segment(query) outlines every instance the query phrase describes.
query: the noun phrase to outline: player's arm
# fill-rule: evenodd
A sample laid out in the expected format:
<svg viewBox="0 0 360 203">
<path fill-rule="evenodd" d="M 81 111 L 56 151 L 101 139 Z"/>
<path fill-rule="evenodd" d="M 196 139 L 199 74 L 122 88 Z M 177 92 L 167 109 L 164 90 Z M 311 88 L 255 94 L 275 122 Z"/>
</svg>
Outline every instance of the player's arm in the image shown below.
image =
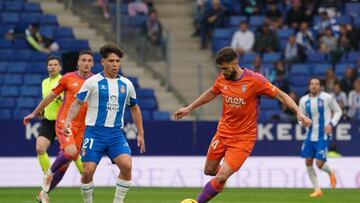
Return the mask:
<svg viewBox="0 0 360 203">
<path fill-rule="evenodd" d="M 134 122 L 136 126 L 138 132 L 137 139 L 137 144 L 139 148 L 140 146 L 140 153 L 144 153 L 145 151 L 145 146 L 144 131 L 143 127 L 141 111 L 139 105 L 136 104 L 132 106 L 131 105 L 130 110 L 131 114 Z"/>
<path fill-rule="evenodd" d="M 44 108 L 52 102 L 57 96 L 58 95 L 53 92 L 50 92 L 45 98 L 41 100 L 41 101 L 38 105 L 33 112 L 28 115 L 24 117 L 23 122 L 24 125 L 28 124 L 30 120 L 34 118 L 37 115 L 44 110 Z"/>
<path fill-rule="evenodd" d="M 278 94 L 275 97 L 282 103 L 290 109 L 295 113 L 298 121 L 305 127 L 309 127 L 311 124 L 311 120 L 304 115 L 304 114 L 294 101 L 293 101 L 291 97 L 282 91 L 280 90 Z"/>
<path fill-rule="evenodd" d="M 188 114 L 195 109 L 211 101 L 218 95 L 213 92 L 213 88 L 210 88 L 207 90 L 193 102 L 189 105 L 185 107 L 181 108 L 177 111 L 174 114 L 175 119 L 180 119 Z"/>
<path fill-rule="evenodd" d="M 340 120 L 342 115 L 342 111 L 339 105 L 334 97 L 333 96 L 330 100 L 329 107 L 333 113 L 332 119 L 331 120 L 329 124 L 325 126 L 325 134 L 331 134 L 334 126 L 336 126 L 339 121 Z"/>
<path fill-rule="evenodd" d="M 76 99 L 71 105 L 68 111 L 67 116 L 64 123 L 65 130 L 65 134 L 69 134 L 70 132 L 69 130 L 71 126 L 71 121 L 78 115 L 81 106 L 84 102 L 79 99 Z"/>
</svg>

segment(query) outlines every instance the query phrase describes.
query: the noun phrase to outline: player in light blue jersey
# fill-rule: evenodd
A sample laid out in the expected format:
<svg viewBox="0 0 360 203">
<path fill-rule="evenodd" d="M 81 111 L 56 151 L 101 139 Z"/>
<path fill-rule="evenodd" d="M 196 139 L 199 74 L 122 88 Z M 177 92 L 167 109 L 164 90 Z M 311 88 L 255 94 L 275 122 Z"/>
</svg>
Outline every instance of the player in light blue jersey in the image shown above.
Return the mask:
<svg viewBox="0 0 360 203">
<path fill-rule="evenodd" d="M 131 158 L 131 151 L 127 142 L 123 130 L 124 116 L 125 106 L 130 106 L 132 117 L 138 130 L 137 143 L 140 148 L 141 153 L 145 152 L 144 132 L 142 123 L 141 110 L 137 104 L 135 90 L 132 83 L 126 78 L 118 74 L 120 69 L 121 58 L 123 57 L 123 52 L 115 45 L 109 44 L 104 46 L 99 50 L 102 57 L 101 61 L 104 71 L 93 76 L 85 81 L 77 95 L 77 99 L 73 103 L 69 110 L 65 123 L 65 133 L 71 133 L 68 131 L 72 119 L 76 117 L 80 107 L 84 102 L 88 101 L 88 107 L 85 121 L 86 127 L 81 153 L 84 166 L 84 170 L 81 179 L 81 189 L 83 197 L 85 203 L 92 203 L 94 186 L 93 177 L 97 166 L 103 155 L 105 154 L 117 165 L 120 170 L 117 181 L 115 195 L 113 203 L 122 203 L 125 196 L 130 187 L 132 163 Z"/>
<path fill-rule="evenodd" d="M 329 166 L 326 162 L 327 151 L 331 139 L 333 128 L 339 121 L 342 115 L 342 111 L 335 99 L 332 95 L 321 91 L 320 86 L 320 79 L 316 78 L 311 78 L 309 86 L 309 93 L 301 98 L 299 104 L 300 109 L 312 120 L 312 125 L 307 129 L 306 138 L 302 146 L 301 152 L 301 156 L 305 158 L 305 163 L 309 177 L 314 187 L 315 191 L 309 195 L 312 197 L 321 197 L 323 194 L 319 186 L 315 171 L 313 167 L 313 161 L 315 157 L 317 167 L 327 173 L 330 178 L 331 187 L 335 189 L 336 183 L 336 179 L 334 171 Z"/>
</svg>

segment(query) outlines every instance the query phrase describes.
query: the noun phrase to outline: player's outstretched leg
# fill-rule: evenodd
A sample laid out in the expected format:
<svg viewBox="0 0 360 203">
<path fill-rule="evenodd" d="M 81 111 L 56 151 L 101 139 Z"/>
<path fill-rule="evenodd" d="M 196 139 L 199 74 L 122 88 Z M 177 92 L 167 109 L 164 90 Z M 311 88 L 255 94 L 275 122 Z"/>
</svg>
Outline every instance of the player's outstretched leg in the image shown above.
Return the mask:
<svg viewBox="0 0 360 203">
<path fill-rule="evenodd" d="M 337 184 L 335 173 L 326 162 L 326 161 L 317 160 L 316 163 L 319 169 L 320 169 L 328 174 L 330 178 L 330 184 L 332 188 L 335 188 L 336 186 L 336 182 Z"/>
<path fill-rule="evenodd" d="M 319 186 L 317 176 L 313 166 L 313 159 L 311 158 L 306 158 L 305 161 L 307 169 L 307 172 L 311 182 L 314 188 L 313 194 L 312 192 L 310 195 L 310 197 L 319 197 L 323 196 L 323 194 Z"/>
<path fill-rule="evenodd" d="M 228 165 L 227 163 L 224 163 L 221 167 L 219 171 L 214 178 L 207 183 L 204 187 L 203 191 L 199 195 L 197 199 L 197 202 L 199 203 L 203 203 L 207 202 L 216 196 L 218 193 L 222 192 L 222 191 L 227 180 L 234 172 Z"/>
<path fill-rule="evenodd" d="M 36 147 L 37 157 L 42 170 L 44 174 L 46 173 L 50 166 L 50 160 L 48 155 L 47 152 L 46 152 L 51 143 L 51 142 L 48 138 L 41 136 L 39 136 L 36 141 Z"/>
</svg>

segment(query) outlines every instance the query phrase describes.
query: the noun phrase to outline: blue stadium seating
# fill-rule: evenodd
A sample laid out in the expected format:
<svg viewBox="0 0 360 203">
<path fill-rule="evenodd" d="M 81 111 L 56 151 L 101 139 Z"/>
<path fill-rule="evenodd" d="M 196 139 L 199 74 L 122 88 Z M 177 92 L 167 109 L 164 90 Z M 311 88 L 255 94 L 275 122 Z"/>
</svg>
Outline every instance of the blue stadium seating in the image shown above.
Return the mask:
<svg viewBox="0 0 360 203">
<path fill-rule="evenodd" d="M 40 87 L 41 83 L 44 78 L 42 75 L 37 74 L 33 74 L 30 76 L 24 76 L 24 84 L 29 86 L 33 85 L 39 87 Z"/>
<path fill-rule="evenodd" d="M 313 70 L 312 74 L 318 77 L 322 78 L 324 77 L 327 70 L 332 68 L 331 64 L 317 64 L 311 67 L 314 67 Z"/>
<path fill-rule="evenodd" d="M 146 121 L 152 120 L 152 116 L 150 111 L 144 110 L 141 111 L 142 117 L 142 118 L 145 122 Z"/>
<path fill-rule="evenodd" d="M 75 51 L 79 51 L 88 50 L 90 49 L 88 40 L 74 40 L 72 46 L 72 50 Z"/>
<path fill-rule="evenodd" d="M 31 60 L 31 53 L 34 51 L 30 50 L 16 50 L 16 54 L 14 56 L 14 61 L 19 62 L 27 62 Z"/>
<path fill-rule="evenodd" d="M 45 53 L 33 51 L 31 53 L 31 61 L 34 62 L 42 62 L 47 61 L 48 55 Z"/>
<path fill-rule="evenodd" d="M 153 120 L 158 121 L 169 121 L 171 116 L 170 117 L 170 113 L 168 112 L 157 111 L 153 111 L 153 112 L 152 116 Z"/>
<path fill-rule="evenodd" d="M 41 98 L 40 84 L 38 80 L 36 86 L 22 86 L 20 90 L 20 92 L 21 96 L 26 97 L 32 97 Z"/>
<path fill-rule="evenodd" d="M 294 34 L 294 30 L 289 28 L 281 28 L 283 29 L 279 29 L 277 32 L 277 36 L 280 40 L 282 39 L 286 39 L 287 41 L 288 37 L 289 37 Z"/>
<path fill-rule="evenodd" d="M 304 95 L 308 90 L 308 86 L 290 86 L 290 90 L 296 93 L 297 96 L 300 97 Z"/>
<path fill-rule="evenodd" d="M 35 99 L 31 98 L 18 98 L 17 101 L 17 108 L 23 109 L 26 108 L 30 109 L 35 107 L 33 106 L 36 106 L 36 102 L 37 103 Z"/>
<path fill-rule="evenodd" d="M 5 85 L 21 85 L 23 84 L 22 77 L 21 75 L 17 75 L 11 74 L 13 75 L 9 75 L 5 77 L 4 82 Z"/>
<path fill-rule="evenodd" d="M 359 58 L 360 60 L 360 52 L 349 52 L 347 56 L 348 61 L 351 62 L 356 62 Z"/>
<path fill-rule="evenodd" d="M 23 2 L 15 1 L 7 1 L 5 2 L 4 3 L 5 11 L 8 12 L 19 12 L 23 10 L 24 4 Z"/>
<path fill-rule="evenodd" d="M 306 86 L 304 87 L 308 86 L 308 83 L 311 77 L 309 76 L 311 75 L 292 75 L 290 78 L 290 84 L 293 86 L 301 87 Z"/>
<path fill-rule="evenodd" d="M 264 24 L 265 18 L 264 16 L 251 16 L 249 20 L 249 25 L 255 27 L 256 27 L 260 26 Z"/>
<path fill-rule="evenodd" d="M 346 3 L 345 6 L 345 13 L 351 15 L 355 16 L 359 16 L 360 12 L 360 4 L 358 3 Z"/>
<path fill-rule="evenodd" d="M 8 13 L 2 13 L 1 20 L 2 18 L 2 23 L 5 24 L 11 24 L 13 25 L 19 22 L 20 18 L 19 14 L 17 13 L 12 13 L 6 12 Z"/>
<path fill-rule="evenodd" d="M 93 55 L 94 61 L 96 63 L 100 63 L 101 61 L 102 56 L 101 55 L 99 52 L 95 52 Z"/>
<path fill-rule="evenodd" d="M 92 69 L 93 74 L 94 73 L 98 73 L 103 71 L 103 69 L 100 63 L 96 63 Z"/>
<path fill-rule="evenodd" d="M 11 98 L 3 98 L 1 102 L 0 103 L 0 109 L 6 108 L 11 109 L 15 108 L 16 106 L 15 99 Z"/>
<path fill-rule="evenodd" d="M 0 119 L 3 120 L 8 120 L 12 118 L 11 113 L 11 111 L 7 109 L 0 109 Z"/>
<path fill-rule="evenodd" d="M 156 100 L 152 99 L 139 99 L 138 102 L 139 105 L 142 110 L 155 110 L 157 109 L 157 105 Z"/>
<path fill-rule="evenodd" d="M 259 54 L 255 53 L 246 53 L 240 60 L 241 63 L 252 63 L 257 56 L 259 56 Z"/>
<path fill-rule="evenodd" d="M 281 59 L 281 53 L 277 53 L 275 52 L 273 53 L 266 53 L 264 54 L 262 59 L 263 61 L 263 63 L 272 63 L 277 61 Z"/>
<path fill-rule="evenodd" d="M 139 86 L 138 79 L 136 77 L 130 76 L 124 76 L 127 78 L 131 81 L 134 87 L 135 88 L 139 88 Z"/>
<path fill-rule="evenodd" d="M 28 42 L 24 39 L 19 38 L 15 40 L 14 43 L 16 49 L 31 49 L 31 48 Z"/>
<path fill-rule="evenodd" d="M 18 97 L 19 95 L 19 88 L 15 86 L 5 86 L 1 87 L 1 95 L 4 97 Z"/>
<path fill-rule="evenodd" d="M 31 110 L 29 109 L 17 109 L 13 111 L 13 119 L 21 120 L 27 115 L 31 113 Z"/>
<path fill-rule="evenodd" d="M 316 62 L 318 63 L 322 63 L 326 61 L 326 55 L 322 53 L 316 52 L 310 52 L 312 53 L 308 53 L 307 56 L 307 62 L 316 63 Z"/>
<path fill-rule="evenodd" d="M 155 93 L 153 89 L 147 88 L 139 88 L 136 90 L 137 96 L 137 98 L 142 99 L 155 99 Z"/>
<path fill-rule="evenodd" d="M 225 46 L 229 46 L 231 42 L 231 38 L 233 34 L 233 30 L 229 28 L 223 29 L 218 28 L 214 30 L 213 37 L 212 51 L 215 52 L 217 51 Z"/>
<path fill-rule="evenodd" d="M 59 39 L 61 40 L 57 40 L 57 42 L 59 45 L 61 50 L 65 50 L 70 51 L 72 49 L 72 45 L 75 40 L 69 39 Z"/>
<path fill-rule="evenodd" d="M 56 29 L 55 39 L 74 39 L 74 34 L 72 28 L 68 27 L 60 27 Z"/>
<path fill-rule="evenodd" d="M 47 65 L 46 62 L 34 62 L 29 64 L 28 65 L 28 72 L 32 74 L 34 73 L 37 74 L 47 74 L 47 68 L 46 70 Z"/>
<path fill-rule="evenodd" d="M 41 5 L 38 3 L 27 3 L 25 4 L 24 5 L 24 11 L 30 13 L 28 12 L 35 13 L 42 13 Z"/>
<path fill-rule="evenodd" d="M 21 16 L 21 21 L 24 23 L 30 24 L 31 23 L 36 23 L 40 22 L 40 21 L 42 14 L 40 13 L 22 13 Z"/>
<path fill-rule="evenodd" d="M 231 16 L 229 22 L 230 26 L 233 27 L 239 27 L 239 26 L 242 21 L 246 21 L 247 19 L 247 17 L 245 16 Z"/>
<path fill-rule="evenodd" d="M 6 73 L 8 69 L 8 63 L 6 62 L 0 62 L 0 73 Z"/>
<path fill-rule="evenodd" d="M 39 31 L 41 34 L 42 35 L 43 35 L 49 38 L 54 38 L 56 30 L 56 26 L 50 25 L 51 26 L 47 25 L 49 26 L 41 26 L 39 30 Z"/>
<path fill-rule="evenodd" d="M 58 26 L 58 21 L 56 16 L 55 15 L 45 14 L 47 15 L 42 15 L 40 21 L 41 26 L 46 25 Z"/>
<path fill-rule="evenodd" d="M 8 64 L 8 73 L 13 73 L 11 74 L 15 73 L 23 75 L 24 74 L 27 72 L 27 63 L 23 62 L 24 63 L 20 62 L 16 62 L 18 63 L 12 63 Z M 13 76 L 9 76 L 7 77 L 11 77 Z"/>
<path fill-rule="evenodd" d="M 351 18 L 351 17 L 346 15 L 344 16 L 339 16 L 335 18 L 337 23 L 340 24 L 347 24 L 352 23 Z"/>
<path fill-rule="evenodd" d="M 310 75 L 311 73 L 311 72 L 308 65 L 306 64 L 293 64 L 290 69 L 291 76 L 292 75 L 297 75 L 295 74 L 302 75 Z"/>
<path fill-rule="evenodd" d="M 274 110 L 275 109 L 279 109 L 279 104 L 277 100 L 273 99 L 261 98 L 260 107 L 262 109 L 270 109 Z"/>
<path fill-rule="evenodd" d="M 343 77 L 346 69 L 348 68 L 352 68 L 352 65 L 348 64 L 337 64 L 335 68 L 335 72 L 338 78 L 340 77 L 341 78 Z"/>
<path fill-rule="evenodd" d="M 4 39 L 0 39 L 0 49 L 11 49 L 13 46 L 12 42 L 8 40 Z"/>
</svg>

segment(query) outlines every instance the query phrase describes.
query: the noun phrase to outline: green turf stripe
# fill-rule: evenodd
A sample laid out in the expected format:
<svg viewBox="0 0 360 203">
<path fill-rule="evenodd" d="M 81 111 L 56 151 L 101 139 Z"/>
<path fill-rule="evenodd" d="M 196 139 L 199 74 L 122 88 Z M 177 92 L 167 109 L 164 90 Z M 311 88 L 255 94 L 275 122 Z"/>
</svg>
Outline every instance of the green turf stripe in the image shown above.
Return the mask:
<svg viewBox="0 0 360 203">
<path fill-rule="evenodd" d="M 129 186 L 125 186 L 117 183 L 117 186 L 125 188 L 131 188 Z"/>
</svg>

